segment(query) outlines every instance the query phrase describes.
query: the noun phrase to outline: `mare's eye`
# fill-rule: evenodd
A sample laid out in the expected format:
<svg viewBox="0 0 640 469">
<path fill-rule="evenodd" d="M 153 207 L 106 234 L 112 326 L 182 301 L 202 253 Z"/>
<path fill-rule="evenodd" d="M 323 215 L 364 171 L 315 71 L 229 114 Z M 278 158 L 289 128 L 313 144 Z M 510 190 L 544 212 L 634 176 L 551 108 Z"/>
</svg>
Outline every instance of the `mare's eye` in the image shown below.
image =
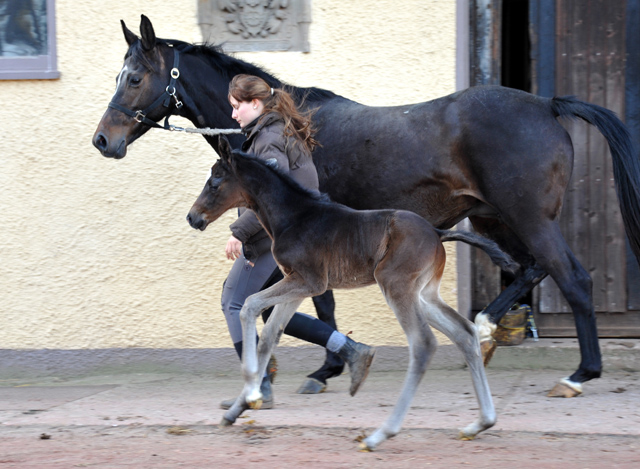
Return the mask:
<svg viewBox="0 0 640 469">
<path fill-rule="evenodd" d="M 142 81 L 140 77 L 135 76 L 130 78 L 130 85 L 133 86 L 138 86 L 141 82 Z"/>
</svg>

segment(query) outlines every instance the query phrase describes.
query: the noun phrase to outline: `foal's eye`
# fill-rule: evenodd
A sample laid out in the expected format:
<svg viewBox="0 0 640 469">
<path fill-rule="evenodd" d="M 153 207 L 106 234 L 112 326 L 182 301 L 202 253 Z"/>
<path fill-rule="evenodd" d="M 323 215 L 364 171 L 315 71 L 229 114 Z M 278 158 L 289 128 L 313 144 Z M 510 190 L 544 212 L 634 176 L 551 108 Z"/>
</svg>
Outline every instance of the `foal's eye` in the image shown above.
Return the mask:
<svg viewBox="0 0 640 469">
<path fill-rule="evenodd" d="M 209 182 L 209 188 L 210 192 L 215 192 L 219 189 L 220 185 L 220 184 L 218 181 L 214 181 L 212 178 Z"/>
<path fill-rule="evenodd" d="M 141 83 L 142 79 L 139 77 L 135 76 L 130 78 L 130 85 L 133 86 L 137 86 Z"/>
</svg>

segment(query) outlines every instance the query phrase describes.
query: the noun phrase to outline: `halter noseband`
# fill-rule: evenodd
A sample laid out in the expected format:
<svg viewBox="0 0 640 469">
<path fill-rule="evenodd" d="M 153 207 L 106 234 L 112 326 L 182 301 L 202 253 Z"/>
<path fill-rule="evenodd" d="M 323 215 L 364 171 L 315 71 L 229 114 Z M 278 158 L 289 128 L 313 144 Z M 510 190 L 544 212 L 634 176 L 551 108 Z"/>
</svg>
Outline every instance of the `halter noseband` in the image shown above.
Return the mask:
<svg viewBox="0 0 640 469">
<path fill-rule="evenodd" d="M 138 122 L 153 127 L 168 130 L 173 130 L 168 121 L 170 115 L 166 116 L 163 127 L 147 117 L 145 117 L 162 103 L 167 109 L 173 96 L 176 108 L 181 108 L 184 104 L 176 97 L 176 82 L 180 75 L 179 66 L 179 51 L 174 47 L 174 65 L 170 73 L 171 78 L 169 84 L 166 88 L 164 93 L 158 97 L 155 101 L 144 110 L 139 110 L 133 111 L 111 101 L 108 106 L 121 112 L 134 119 Z"/>
</svg>

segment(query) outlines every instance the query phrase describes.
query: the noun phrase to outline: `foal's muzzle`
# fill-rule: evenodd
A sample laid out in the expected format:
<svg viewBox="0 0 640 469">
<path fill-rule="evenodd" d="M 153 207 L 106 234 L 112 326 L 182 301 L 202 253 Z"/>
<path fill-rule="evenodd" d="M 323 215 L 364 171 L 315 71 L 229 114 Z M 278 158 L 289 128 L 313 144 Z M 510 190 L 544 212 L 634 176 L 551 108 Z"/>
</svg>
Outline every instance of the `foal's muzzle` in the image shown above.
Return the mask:
<svg viewBox="0 0 640 469">
<path fill-rule="evenodd" d="M 198 230 L 203 231 L 205 230 L 208 224 L 203 215 L 195 213 L 190 212 L 186 218 L 191 227 Z"/>
</svg>

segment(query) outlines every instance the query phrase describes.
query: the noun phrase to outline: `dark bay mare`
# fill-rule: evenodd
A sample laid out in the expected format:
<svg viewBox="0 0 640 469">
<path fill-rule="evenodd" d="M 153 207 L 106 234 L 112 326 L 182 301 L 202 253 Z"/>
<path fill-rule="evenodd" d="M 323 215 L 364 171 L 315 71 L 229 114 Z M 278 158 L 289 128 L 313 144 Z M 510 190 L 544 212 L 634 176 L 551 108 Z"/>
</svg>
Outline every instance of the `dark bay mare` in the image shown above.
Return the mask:
<svg viewBox="0 0 640 469">
<path fill-rule="evenodd" d="M 230 148 L 222 139 L 219 160 L 212 169 L 212 174 L 187 216 L 191 227 L 202 230 L 231 208 L 243 206 L 252 209 L 273 241 L 272 252 L 284 278 L 274 285 L 247 298 L 240 313 L 243 333 L 243 373 L 245 384 L 242 392 L 222 418 L 222 426 L 231 425 L 248 408 L 259 408 L 262 401 L 260 385 L 270 357 L 287 324 L 303 300 L 335 288 L 358 288 L 377 283 L 408 338 L 410 360 L 406 378 L 397 404 L 387 421 L 363 442 L 362 449 L 371 450 L 383 441 L 397 434 L 419 384 L 437 347 L 437 340 L 429 326 L 441 331 L 455 343 L 464 355 L 470 370 L 480 412 L 479 418 L 459 432 L 462 439 L 472 439 L 480 432 L 494 425 L 496 416 L 484 369 L 477 330 L 472 322 L 458 314 L 441 299 L 439 289 L 445 263 L 444 239 L 468 242 L 483 249 L 504 269 L 514 271 L 519 267 L 490 240 L 469 232 L 437 230 L 418 214 L 402 210 L 356 210 L 332 201 L 327 197 L 303 188 L 284 173 L 255 157 Z M 256 348 L 256 319 L 265 309 L 275 306 L 264 327 Z M 367 370 L 352 370 L 351 396 L 355 394 L 367 375 Z M 361 320 L 370 322 L 376 320 L 365 312 Z"/>
<path fill-rule="evenodd" d="M 321 145 L 312 155 L 319 174 L 321 191 L 328 193 L 333 200 L 357 209 L 393 208 L 414 211 L 439 228 L 448 228 L 468 217 L 476 231 L 494 240 L 523 267 L 511 285 L 476 318 L 483 343 L 490 345 L 492 329 L 513 304 L 547 275 L 552 276 L 573 310 L 581 355 L 579 368 L 555 387 L 561 395 L 572 396 L 582 392 L 582 383 L 600 376 L 602 367 L 592 295 L 592 280 L 569 248 L 560 231 L 558 220 L 573 164 L 573 146 L 568 134 L 558 121 L 558 117 L 577 118 L 595 126 L 607 139 L 612 155 L 615 181 L 625 228 L 636 257 L 640 255 L 640 163 L 625 126 L 611 111 L 570 97 L 545 98 L 498 86 L 470 88 L 432 101 L 395 107 L 368 107 L 322 89 L 289 87 L 295 98 L 309 108 L 318 109 L 314 117 Z M 236 128 L 227 98 L 228 83 L 238 73 L 259 75 L 275 88 L 286 85 L 260 68 L 222 53 L 218 48 L 156 38 L 151 22 L 142 16 L 140 39 L 122 23 L 128 49 L 115 93 L 93 137 L 93 143 L 105 157 L 123 158 L 129 145 L 167 115 L 181 115 L 198 127 Z M 218 152 L 217 138 L 205 137 Z M 241 136 L 230 139 L 234 147 L 241 145 Z"/>
</svg>

